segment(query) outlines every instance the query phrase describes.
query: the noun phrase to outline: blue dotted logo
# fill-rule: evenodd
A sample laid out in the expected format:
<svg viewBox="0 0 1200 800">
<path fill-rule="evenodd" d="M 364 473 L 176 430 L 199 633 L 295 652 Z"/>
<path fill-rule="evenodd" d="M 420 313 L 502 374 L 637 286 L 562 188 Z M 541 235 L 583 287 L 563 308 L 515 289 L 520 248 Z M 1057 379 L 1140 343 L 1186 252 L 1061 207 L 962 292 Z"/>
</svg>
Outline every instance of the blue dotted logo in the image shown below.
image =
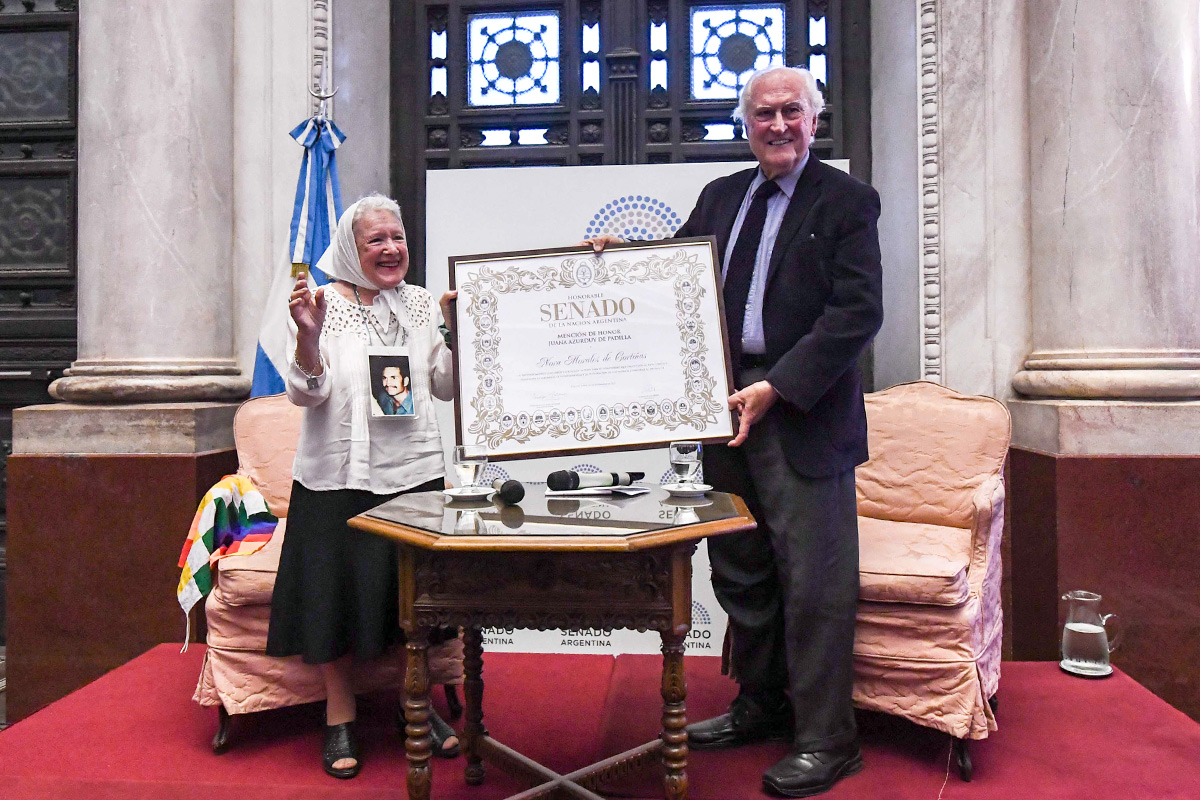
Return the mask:
<svg viewBox="0 0 1200 800">
<path fill-rule="evenodd" d="M 627 241 L 646 241 L 662 239 L 673 235 L 683 222 L 675 211 L 663 201 L 644 195 L 631 195 L 617 198 L 607 203 L 595 213 L 586 230 L 585 239 L 604 234 L 617 236 Z"/>
<path fill-rule="evenodd" d="M 495 464 L 487 464 L 482 471 L 478 480 L 478 484 L 490 486 L 496 479 L 505 480 L 510 480 L 510 475 L 506 470 Z"/>
<path fill-rule="evenodd" d="M 711 624 L 711 618 L 705 607 L 693 599 L 692 604 L 692 614 L 691 625 L 697 625 L 701 624 L 706 625 Z"/>
</svg>

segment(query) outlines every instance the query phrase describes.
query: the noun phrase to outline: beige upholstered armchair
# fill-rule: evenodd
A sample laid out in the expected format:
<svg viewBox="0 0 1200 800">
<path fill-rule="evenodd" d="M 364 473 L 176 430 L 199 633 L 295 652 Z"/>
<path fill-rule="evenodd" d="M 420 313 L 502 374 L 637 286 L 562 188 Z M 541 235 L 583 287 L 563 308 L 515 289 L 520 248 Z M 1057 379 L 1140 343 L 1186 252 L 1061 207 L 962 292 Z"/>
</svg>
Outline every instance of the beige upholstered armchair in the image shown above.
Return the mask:
<svg viewBox="0 0 1200 800">
<path fill-rule="evenodd" d="M 922 381 L 897 386 L 866 396 L 871 459 L 857 469 L 860 552 L 860 601 L 856 626 L 854 700 L 858 707 L 900 716 L 955 737 L 954 749 L 961 777 L 970 781 L 972 768 L 967 741 L 985 738 L 996 729 L 995 700 L 999 682 L 1002 633 L 1000 544 L 1003 530 L 1004 490 L 1002 472 L 1012 430 L 1005 406 L 992 398 L 960 394 L 937 384 Z"/>
<path fill-rule="evenodd" d="M 221 753 L 228 747 L 232 715 L 324 700 L 324 687 L 318 667 L 304 664 L 299 657 L 276 658 L 265 655 L 271 597 L 285 533 L 292 480 L 292 463 L 298 442 L 302 411 L 282 395 L 254 398 L 242 404 L 235 417 L 234 432 L 240 474 L 250 478 L 280 521 L 268 544 L 251 555 L 225 558 L 217 562 L 213 588 L 206 601 L 207 649 L 194 700 L 204 706 L 218 707 L 218 729 L 213 741 L 214 752 Z M 454 685 L 462 682 L 462 639 L 453 639 L 429 649 L 431 682 L 446 684 L 447 701 L 453 718 L 461 708 Z M 386 658 L 365 668 L 355 666 L 355 690 L 362 692 L 403 685 L 404 649 L 399 646 Z"/>
</svg>

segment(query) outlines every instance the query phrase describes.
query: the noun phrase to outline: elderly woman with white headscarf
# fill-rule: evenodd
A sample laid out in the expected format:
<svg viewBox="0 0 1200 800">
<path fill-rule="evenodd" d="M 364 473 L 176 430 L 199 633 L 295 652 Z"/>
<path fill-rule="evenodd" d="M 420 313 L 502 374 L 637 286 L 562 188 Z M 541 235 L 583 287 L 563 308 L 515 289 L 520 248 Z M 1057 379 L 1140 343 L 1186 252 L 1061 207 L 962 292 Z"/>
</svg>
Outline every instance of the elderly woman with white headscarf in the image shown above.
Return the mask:
<svg viewBox="0 0 1200 800">
<path fill-rule="evenodd" d="M 360 770 L 360 760 L 354 734 L 356 707 L 349 676 L 351 661 L 376 659 L 399 640 L 397 562 L 391 542 L 347 527 L 347 520 L 401 493 L 444 489 L 442 444 L 431 397 L 449 401 L 453 396 L 451 355 L 440 332 L 433 298 L 426 289 L 404 283 L 410 261 L 399 207 L 392 199 L 372 194 L 345 210 L 329 247 L 317 266 L 332 282 L 313 292 L 305 275 L 299 275 L 289 301 L 295 347 L 285 378 L 289 399 L 305 409 L 295 462 L 287 530 L 273 596 L 267 652 L 275 656 L 301 655 L 306 663 L 319 664 L 327 693 L 324 769 L 334 777 L 351 778 Z M 406 417 L 373 417 L 368 352 L 377 348 L 407 356 L 414 414 Z M 448 724 L 435 719 L 435 744 L 441 739 L 443 755 L 455 755 L 458 745 Z M 443 315 L 450 325 L 449 305 L 455 293 L 446 293 L 441 300 Z"/>
</svg>

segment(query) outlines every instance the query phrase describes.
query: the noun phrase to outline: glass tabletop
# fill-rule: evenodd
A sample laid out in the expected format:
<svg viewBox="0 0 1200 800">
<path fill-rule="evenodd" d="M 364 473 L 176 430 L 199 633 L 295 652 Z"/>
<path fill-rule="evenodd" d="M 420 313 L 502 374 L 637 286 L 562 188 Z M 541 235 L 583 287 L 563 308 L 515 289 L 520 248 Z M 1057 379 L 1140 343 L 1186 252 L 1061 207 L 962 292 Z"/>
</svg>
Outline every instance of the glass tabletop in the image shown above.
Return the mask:
<svg viewBox="0 0 1200 800">
<path fill-rule="evenodd" d="M 380 505 L 360 516 L 398 524 L 443 536 L 466 537 L 512 536 L 558 536 L 621 537 L 737 518 L 739 514 L 730 495 L 711 491 L 699 497 L 675 498 L 659 486 L 644 486 L 650 491 L 637 497 L 620 497 L 613 495 L 547 496 L 545 484 L 526 483 L 526 497 L 516 506 L 507 506 L 498 499 L 452 500 L 440 492 L 427 492 L 402 495 Z"/>
</svg>

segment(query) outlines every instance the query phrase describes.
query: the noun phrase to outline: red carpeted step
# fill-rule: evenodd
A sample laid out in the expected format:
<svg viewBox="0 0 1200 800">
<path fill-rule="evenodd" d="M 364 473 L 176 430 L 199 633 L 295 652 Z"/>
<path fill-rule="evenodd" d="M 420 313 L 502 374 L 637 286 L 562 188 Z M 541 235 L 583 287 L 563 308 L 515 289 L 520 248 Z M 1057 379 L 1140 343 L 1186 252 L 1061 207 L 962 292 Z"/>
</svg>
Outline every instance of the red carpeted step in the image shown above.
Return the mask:
<svg viewBox="0 0 1200 800">
<path fill-rule="evenodd" d="M 1200 798 L 1200 726 L 1122 673 L 1097 681 L 1067 676 L 1053 663 L 1004 663 L 998 731 L 988 739 L 970 744 L 975 768 L 973 782 L 964 784 L 949 761 L 949 737 L 896 718 L 872 714 L 859 715 L 866 768 L 821 797 L 914 800 L 973 798 L 1008 800 L 1016 797 L 1142 800 L 1154 798 Z M 651 738 L 658 729 L 660 656 L 624 655 L 618 657 L 611 691 L 603 715 L 604 750 L 611 755 Z M 692 800 L 733 800 L 762 797 L 761 773 L 788 752 L 785 745 L 759 744 L 724 751 L 692 751 L 688 758 L 689 789 Z M 688 719 L 697 721 L 724 711 L 737 686 L 719 674 L 719 658 L 687 657 Z M 620 795 L 647 798 L 661 796 L 654 776 L 615 788 Z"/>
<path fill-rule="evenodd" d="M 404 746 L 393 720 L 398 699 L 384 695 L 365 698 L 360 707 L 360 737 L 364 752 L 364 771 L 352 781 L 339 781 L 324 775 L 320 765 L 322 710 L 320 703 L 239 716 L 232 746 L 224 756 L 213 756 L 210 745 L 216 722 L 216 709 L 199 707 L 191 701 L 203 656 L 203 646 L 179 655 L 177 645 L 162 645 L 0 733 L 0 798 L 53 798 L 57 800 L 125 798 L 322 798 L 335 796 L 406 799 Z M 594 760 L 599 734 L 599 717 L 613 668 L 612 656 L 572 655 L 489 654 L 485 660 L 485 723 L 497 738 L 554 768 L 569 771 Z M 465 786 L 462 757 L 454 760 L 434 759 L 434 798 L 495 800 L 525 788 L 493 768 L 482 788 Z M 445 711 L 440 690 L 434 692 L 435 704 Z"/>
<path fill-rule="evenodd" d="M 0 734 L 0 799 L 77 800 L 257 798 L 405 798 L 403 745 L 393 722 L 396 699 L 380 695 L 364 700 L 360 717 L 365 757 L 363 774 L 349 782 L 325 777 L 319 766 L 321 711 L 319 704 L 240 717 L 234 744 L 226 756 L 213 756 L 210 745 L 216 713 L 190 702 L 202 657 L 202 647 L 180 656 L 174 646 L 164 644 Z M 1020 797 L 1141 800 L 1200 797 L 1200 726 L 1121 674 L 1095 682 L 1064 675 L 1051 663 L 1004 663 L 998 731 L 988 740 L 972 744 L 976 779 L 965 785 L 952 770 L 941 797 L 1003 799 Z M 485 666 L 485 721 L 496 738 L 563 772 L 654 738 L 660 722 L 659 656 L 625 656 L 489 654 Z M 948 738 L 897 719 L 872 715 L 862 718 L 866 769 L 825 796 L 831 798 L 937 798 L 947 774 Z M 689 756 L 690 796 L 696 800 L 761 799 L 760 774 L 788 750 L 784 745 L 757 745 L 730 751 L 693 752 Z M 733 684 L 720 676 L 717 658 L 687 658 L 689 716 L 695 720 L 721 712 L 735 692 Z M 483 787 L 466 787 L 462 760 L 434 760 L 435 800 L 496 800 L 522 788 L 493 768 Z M 624 787 L 625 796 L 653 799 L 662 795 L 656 775 Z"/>
</svg>

